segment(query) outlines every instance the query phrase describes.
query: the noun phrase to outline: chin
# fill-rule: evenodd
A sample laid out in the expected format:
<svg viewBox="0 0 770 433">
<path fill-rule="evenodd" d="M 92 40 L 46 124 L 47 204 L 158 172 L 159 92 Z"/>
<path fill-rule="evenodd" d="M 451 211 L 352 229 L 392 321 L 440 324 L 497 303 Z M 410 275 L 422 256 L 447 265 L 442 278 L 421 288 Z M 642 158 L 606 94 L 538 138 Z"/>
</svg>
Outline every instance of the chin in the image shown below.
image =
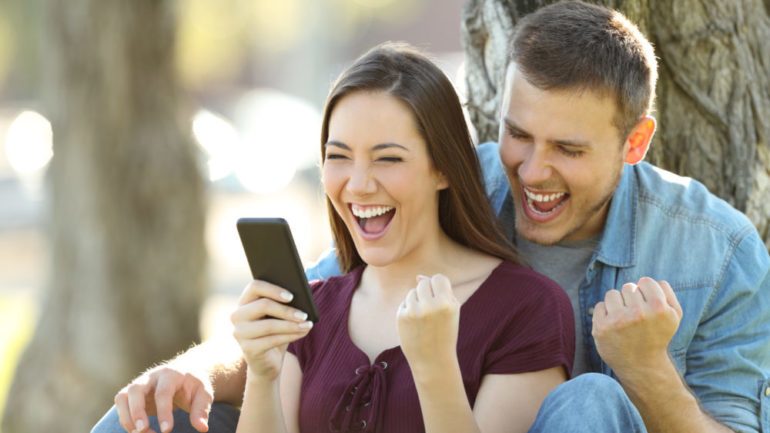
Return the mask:
<svg viewBox="0 0 770 433">
<path fill-rule="evenodd" d="M 370 266 L 379 267 L 383 267 L 393 263 L 393 257 L 389 254 L 385 254 L 381 252 L 363 252 L 359 249 L 359 254 L 364 263 Z"/>
<path fill-rule="evenodd" d="M 532 243 L 547 246 L 556 244 L 564 240 L 567 235 L 565 233 L 561 233 L 554 230 L 544 230 L 536 228 L 532 230 L 523 229 L 517 225 L 516 230 L 516 235 L 523 238 Z"/>
</svg>

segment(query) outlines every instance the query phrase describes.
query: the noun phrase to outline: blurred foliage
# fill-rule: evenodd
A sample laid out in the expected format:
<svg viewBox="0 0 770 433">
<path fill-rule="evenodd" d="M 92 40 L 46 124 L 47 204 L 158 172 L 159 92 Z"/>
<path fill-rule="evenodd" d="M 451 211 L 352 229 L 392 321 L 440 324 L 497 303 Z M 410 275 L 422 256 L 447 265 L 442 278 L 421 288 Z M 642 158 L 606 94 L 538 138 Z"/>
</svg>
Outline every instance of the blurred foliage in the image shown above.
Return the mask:
<svg viewBox="0 0 770 433">
<path fill-rule="evenodd" d="M 14 39 L 14 33 L 11 31 L 10 24 L 7 17 L 7 13 L 2 5 L 0 5 L 0 88 L 3 88 L 10 69 L 10 60 L 13 55 Z"/>
<path fill-rule="evenodd" d="M 200 89 L 215 83 L 234 79 L 242 70 L 246 61 L 252 56 L 269 62 L 271 56 L 296 50 L 300 44 L 307 43 L 319 38 L 324 38 L 339 44 L 350 42 L 362 25 L 375 21 L 387 23 L 404 22 L 417 14 L 424 0 L 283 0 L 278 2 L 270 0 L 235 0 L 228 2 L 213 0 L 186 0 L 179 4 L 179 25 L 177 66 L 183 82 L 189 89 Z"/>
<path fill-rule="evenodd" d="M 17 295 L 7 295 L 0 295 L 0 419 L 2 419 L 2 414 L 17 362 L 24 348 L 32 335 L 36 319 L 35 304 L 31 296 Z"/>
</svg>

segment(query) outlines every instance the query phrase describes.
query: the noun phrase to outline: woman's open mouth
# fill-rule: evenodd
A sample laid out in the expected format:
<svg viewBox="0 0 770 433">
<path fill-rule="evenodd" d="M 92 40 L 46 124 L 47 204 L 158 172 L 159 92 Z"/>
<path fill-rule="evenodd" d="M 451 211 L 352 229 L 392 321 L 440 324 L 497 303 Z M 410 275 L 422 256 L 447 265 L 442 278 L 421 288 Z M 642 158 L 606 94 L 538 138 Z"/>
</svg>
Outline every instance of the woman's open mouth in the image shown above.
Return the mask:
<svg viewBox="0 0 770 433">
<path fill-rule="evenodd" d="M 351 211 L 357 222 L 363 237 L 368 240 L 374 240 L 383 236 L 387 230 L 396 212 L 395 207 L 380 205 L 367 205 L 349 204 Z"/>
</svg>

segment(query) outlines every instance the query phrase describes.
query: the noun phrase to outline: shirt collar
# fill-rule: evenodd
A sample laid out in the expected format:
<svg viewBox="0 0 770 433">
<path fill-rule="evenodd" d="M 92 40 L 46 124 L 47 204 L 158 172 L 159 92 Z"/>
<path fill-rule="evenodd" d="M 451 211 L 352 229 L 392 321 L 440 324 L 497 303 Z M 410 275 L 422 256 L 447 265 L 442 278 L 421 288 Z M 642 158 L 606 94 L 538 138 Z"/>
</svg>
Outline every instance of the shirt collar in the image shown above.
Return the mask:
<svg viewBox="0 0 770 433">
<path fill-rule="evenodd" d="M 598 249 L 596 259 L 610 266 L 619 267 L 626 267 L 635 266 L 636 260 L 637 205 L 637 186 L 632 165 L 625 164 L 620 181 L 612 197 L 608 214 L 606 218 L 604 229 Z"/>
</svg>

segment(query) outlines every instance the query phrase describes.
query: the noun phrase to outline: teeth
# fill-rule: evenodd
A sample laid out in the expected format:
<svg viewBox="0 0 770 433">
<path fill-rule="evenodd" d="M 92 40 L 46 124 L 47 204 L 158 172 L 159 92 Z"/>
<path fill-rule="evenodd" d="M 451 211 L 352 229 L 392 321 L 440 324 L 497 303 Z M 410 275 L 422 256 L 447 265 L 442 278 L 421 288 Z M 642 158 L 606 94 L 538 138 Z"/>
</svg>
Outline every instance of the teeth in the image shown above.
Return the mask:
<svg viewBox="0 0 770 433">
<path fill-rule="evenodd" d="M 370 218 L 382 215 L 395 208 L 390 206 L 379 206 L 365 207 L 358 205 L 353 204 L 351 208 L 354 215 L 359 218 Z"/>
<path fill-rule="evenodd" d="M 531 192 L 525 188 L 524 191 L 528 199 L 539 202 L 549 202 L 563 197 L 567 193 L 563 192 L 550 194 L 536 194 Z"/>
</svg>

